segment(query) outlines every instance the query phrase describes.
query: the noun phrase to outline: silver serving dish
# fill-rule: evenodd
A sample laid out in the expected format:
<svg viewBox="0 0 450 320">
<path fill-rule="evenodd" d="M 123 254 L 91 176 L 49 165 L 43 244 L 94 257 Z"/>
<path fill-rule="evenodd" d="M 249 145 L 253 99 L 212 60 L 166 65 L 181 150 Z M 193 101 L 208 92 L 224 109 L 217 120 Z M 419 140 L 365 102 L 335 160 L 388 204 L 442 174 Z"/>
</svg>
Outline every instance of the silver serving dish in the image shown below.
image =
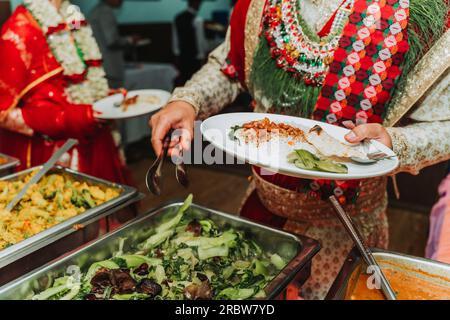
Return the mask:
<svg viewBox="0 0 450 320">
<path fill-rule="evenodd" d="M 60 223 L 27 239 L 0 251 L 0 285 L 4 284 L 45 263 L 54 259 L 60 255 L 74 249 L 73 244 L 84 244 L 83 236 L 78 235 L 76 240 L 67 236 L 77 233 L 80 229 L 91 234 L 90 239 L 95 238 L 92 234 L 94 230 L 88 228 L 95 225 L 94 222 L 117 211 L 126 206 L 140 199 L 140 195 L 135 188 L 117 184 L 93 177 L 66 168 L 56 167 L 50 170 L 49 174 L 56 173 L 69 175 L 79 181 L 87 181 L 91 184 L 120 189 L 122 193 L 116 198 L 104 203 L 81 214 Z M 12 175 L 1 178 L 0 180 L 17 180 L 42 167 L 36 167 Z M 59 242 L 59 246 L 50 247 L 50 245 Z M 68 238 L 65 242 L 63 238 Z"/>
<path fill-rule="evenodd" d="M 388 268 L 401 271 L 401 272 L 424 280 L 431 283 L 450 288 L 450 265 L 431 260 L 378 249 L 372 249 L 375 258 L 382 268 Z M 366 266 L 357 250 L 353 249 L 345 262 L 327 295 L 326 299 L 331 300 L 349 300 L 352 294 L 360 275 L 366 271 Z"/>
<path fill-rule="evenodd" d="M 13 172 L 14 168 L 20 164 L 20 161 L 17 159 L 4 154 L 0 153 L 0 159 L 6 159 L 6 162 L 2 164 L 0 164 L 0 177 L 14 173 Z"/>
<path fill-rule="evenodd" d="M 0 288 L 0 299 L 27 299 L 35 292 L 42 291 L 56 277 L 64 275 L 75 266 L 79 266 L 83 272 L 94 262 L 110 258 L 118 250 L 121 237 L 126 239 L 124 248 L 125 252 L 133 248 L 133 246 L 147 239 L 155 226 L 168 216 L 175 214 L 176 210 L 182 202 L 170 204 L 150 212 L 142 217 L 136 219 L 114 232 L 109 234 L 63 258 L 57 260 L 28 274 Z M 277 253 L 289 262 L 279 275 L 265 288 L 268 298 L 272 299 L 278 296 L 296 276 L 306 278 L 310 275 L 301 275 L 303 269 L 309 272 L 311 260 L 321 247 L 316 240 L 304 237 L 297 237 L 291 234 L 268 227 L 234 216 L 192 204 L 194 215 L 198 218 L 210 218 L 222 227 L 231 226 L 245 232 L 246 236 L 255 240 L 266 250 Z"/>
</svg>

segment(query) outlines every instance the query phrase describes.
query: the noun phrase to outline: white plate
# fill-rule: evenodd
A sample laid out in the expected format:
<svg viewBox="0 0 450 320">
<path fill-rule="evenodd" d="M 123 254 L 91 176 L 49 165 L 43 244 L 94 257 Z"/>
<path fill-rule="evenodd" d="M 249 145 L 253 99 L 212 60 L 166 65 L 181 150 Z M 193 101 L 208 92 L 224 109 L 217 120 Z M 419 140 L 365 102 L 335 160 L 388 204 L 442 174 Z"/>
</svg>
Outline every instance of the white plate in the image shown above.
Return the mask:
<svg viewBox="0 0 450 320">
<path fill-rule="evenodd" d="M 237 141 L 230 138 L 231 127 L 244 124 L 251 121 L 260 120 L 266 117 L 272 121 L 278 123 L 284 123 L 307 130 L 318 124 L 329 134 L 339 140 L 345 142 L 344 136 L 350 131 L 344 128 L 329 124 L 301 118 L 288 116 L 270 114 L 254 113 L 230 113 L 211 117 L 204 121 L 201 126 L 201 131 L 205 139 L 212 143 L 217 148 L 235 157 L 241 161 L 245 161 L 251 164 L 266 168 L 272 171 L 295 177 L 314 179 L 326 179 L 339 180 L 362 179 L 386 175 L 395 170 L 399 166 L 399 161 L 392 150 L 377 141 L 371 141 L 374 147 L 392 157 L 392 158 L 382 160 L 372 164 L 368 164 L 346 163 L 348 170 L 347 174 L 330 173 L 300 169 L 293 164 L 287 161 L 287 156 L 295 147 L 289 145 L 287 140 L 279 143 L 263 143 L 258 146 Z"/>
<path fill-rule="evenodd" d="M 155 90 L 136 90 L 128 92 L 127 98 L 131 98 L 137 95 L 144 96 L 146 95 L 158 97 L 160 101 L 156 104 L 140 103 L 130 106 L 125 113 L 121 107 L 116 107 L 115 104 L 120 104 L 124 98 L 122 94 L 116 94 L 109 96 L 94 103 L 93 109 L 101 114 L 96 115 L 96 118 L 106 120 L 121 119 L 125 119 L 137 117 L 149 114 L 160 109 L 162 107 L 167 103 L 171 95 L 169 92 L 161 90 Z"/>
</svg>

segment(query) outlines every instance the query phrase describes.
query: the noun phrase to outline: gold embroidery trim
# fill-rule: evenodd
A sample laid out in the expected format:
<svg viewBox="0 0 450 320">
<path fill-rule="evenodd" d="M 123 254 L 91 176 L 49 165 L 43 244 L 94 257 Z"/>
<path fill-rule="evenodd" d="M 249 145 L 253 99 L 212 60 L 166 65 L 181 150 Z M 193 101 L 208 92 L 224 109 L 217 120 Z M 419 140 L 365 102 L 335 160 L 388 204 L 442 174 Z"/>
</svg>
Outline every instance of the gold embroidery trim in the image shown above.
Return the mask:
<svg viewBox="0 0 450 320">
<path fill-rule="evenodd" d="M 263 12 L 265 7 L 266 0 L 253 0 L 251 3 L 247 13 L 245 29 L 245 44 L 244 42 L 245 50 L 245 80 L 248 89 L 250 85 L 250 77 L 251 69 L 256 48 L 259 42 L 259 37 L 261 29 L 261 25 Z"/>
<path fill-rule="evenodd" d="M 450 67 L 450 30 L 447 31 L 424 56 L 410 74 L 407 79 L 406 84 L 402 92 L 397 92 L 394 97 L 395 103 L 390 109 L 384 122 L 385 127 L 394 126 L 425 94 L 433 85 Z"/>
<path fill-rule="evenodd" d="M 446 121 L 450 120 L 450 108 L 448 104 L 450 100 L 450 67 L 432 86 L 424 96 L 419 101 L 420 106 L 414 109 L 408 116 L 412 120 L 420 122 L 427 121 Z"/>
</svg>

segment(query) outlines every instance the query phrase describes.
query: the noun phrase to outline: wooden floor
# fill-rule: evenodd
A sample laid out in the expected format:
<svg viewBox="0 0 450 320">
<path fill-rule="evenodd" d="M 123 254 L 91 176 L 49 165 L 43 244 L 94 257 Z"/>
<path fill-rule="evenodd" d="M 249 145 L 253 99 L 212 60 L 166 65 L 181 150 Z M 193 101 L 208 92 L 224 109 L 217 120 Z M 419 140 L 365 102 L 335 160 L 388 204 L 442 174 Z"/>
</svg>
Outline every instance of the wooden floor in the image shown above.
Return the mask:
<svg viewBox="0 0 450 320">
<path fill-rule="evenodd" d="M 170 163 L 165 163 L 163 169 L 163 176 L 162 195 L 157 197 L 148 192 L 145 185 L 145 175 L 152 161 L 141 161 L 130 166 L 136 184 L 141 192 L 145 193 L 147 197 L 143 200 L 141 210 L 147 210 L 173 200 L 184 200 L 190 192 L 193 194 L 195 203 L 200 205 L 230 213 L 237 213 L 248 185 L 247 177 L 217 170 L 210 170 L 203 167 L 189 166 L 188 171 L 190 185 L 187 190 L 177 183 L 175 176 L 175 167 Z"/>
<path fill-rule="evenodd" d="M 163 196 L 157 197 L 149 194 L 145 186 L 145 174 L 152 162 L 152 159 L 138 161 L 130 165 L 136 183 L 140 191 L 148 195 L 142 202 L 140 210 L 145 211 L 170 201 L 177 200 L 182 200 L 190 193 L 194 194 L 194 203 L 233 214 L 238 212 L 240 206 L 248 185 L 248 174 L 241 171 L 229 171 L 209 168 L 204 166 L 188 166 L 190 185 L 188 191 L 176 183 L 174 165 L 166 163 L 163 169 Z M 390 227 L 390 250 L 423 257 L 427 238 L 428 228 L 428 214 L 393 208 L 389 208 L 388 212 Z"/>
</svg>

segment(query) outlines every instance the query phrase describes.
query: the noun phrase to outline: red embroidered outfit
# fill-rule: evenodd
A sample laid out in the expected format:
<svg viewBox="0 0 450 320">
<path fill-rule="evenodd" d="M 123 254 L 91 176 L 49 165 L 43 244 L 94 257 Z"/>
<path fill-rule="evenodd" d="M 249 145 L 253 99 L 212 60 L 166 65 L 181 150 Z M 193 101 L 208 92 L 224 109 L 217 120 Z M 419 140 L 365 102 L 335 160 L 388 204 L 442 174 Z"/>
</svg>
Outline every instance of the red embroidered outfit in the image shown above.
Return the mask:
<svg viewBox="0 0 450 320">
<path fill-rule="evenodd" d="M 50 28 L 44 33 L 41 25 L 25 6 L 19 6 L 2 28 L 0 39 L 0 107 L 0 151 L 20 159 L 21 163 L 19 170 L 42 164 L 52 155 L 56 148 L 64 143 L 67 138 L 75 138 L 79 140 L 79 145 L 61 159 L 61 163 L 85 173 L 109 180 L 123 183 L 127 181 L 124 172 L 125 168 L 119 156 L 119 152 L 108 127 L 99 125 L 94 118 L 91 104 L 81 104 L 70 102 L 67 91 L 70 85 L 82 84 L 87 76 L 87 71 L 78 75 L 68 75 L 47 42 L 47 38 L 59 32 L 67 31 L 68 26 L 60 23 L 59 28 Z M 91 61 L 85 60 L 84 65 L 99 65 L 100 61 Z"/>
</svg>

